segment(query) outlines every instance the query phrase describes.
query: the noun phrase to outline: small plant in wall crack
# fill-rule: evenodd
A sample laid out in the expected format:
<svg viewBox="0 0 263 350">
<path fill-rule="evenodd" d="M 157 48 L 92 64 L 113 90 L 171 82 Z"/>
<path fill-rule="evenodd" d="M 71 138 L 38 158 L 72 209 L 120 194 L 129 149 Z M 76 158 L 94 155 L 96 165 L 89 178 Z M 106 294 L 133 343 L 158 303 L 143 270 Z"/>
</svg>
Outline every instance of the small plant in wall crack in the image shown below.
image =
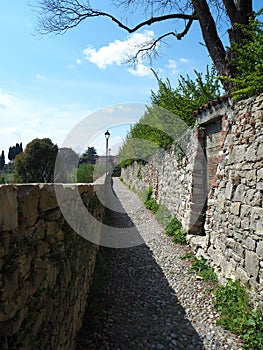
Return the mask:
<svg viewBox="0 0 263 350">
<path fill-rule="evenodd" d="M 169 224 L 166 229 L 166 234 L 173 237 L 173 242 L 179 244 L 185 245 L 187 242 L 186 236 L 186 232 L 182 229 L 182 225 L 176 217 L 173 217 L 173 218 Z"/>
<path fill-rule="evenodd" d="M 190 272 L 197 272 L 203 279 L 203 280 L 208 282 L 208 281 L 216 283 L 218 281 L 217 276 L 214 272 L 212 268 L 208 265 L 206 259 L 203 257 L 200 258 L 194 257 L 194 259 L 191 266 Z"/>
</svg>

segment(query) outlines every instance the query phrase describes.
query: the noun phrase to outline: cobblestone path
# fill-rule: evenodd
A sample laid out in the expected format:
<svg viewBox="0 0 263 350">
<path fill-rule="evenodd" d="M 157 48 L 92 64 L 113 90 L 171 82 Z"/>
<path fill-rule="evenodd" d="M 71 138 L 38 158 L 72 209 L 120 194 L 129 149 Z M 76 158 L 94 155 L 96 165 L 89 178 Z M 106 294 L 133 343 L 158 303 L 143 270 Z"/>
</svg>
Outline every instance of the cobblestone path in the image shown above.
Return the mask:
<svg viewBox="0 0 263 350">
<path fill-rule="evenodd" d="M 148 210 L 146 210 L 140 199 L 115 177 L 113 181 L 113 188 L 117 197 L 115 205 L 124 213 L 118 214 L 111 211 L 109 225 L 126 228 L 132 226 L 145 238 L 145 243 L 134 247 L 117 249 L 113 248 L 104 248 L 107 271 L 102 295 L 99 303 L 100 309 L 97 315 L 91 319 L 87 315 L 78 339 L 78 350 L 90 349 L 109 350 L 148 350 L 153 349 L 176 350 L 199 350 L 203 349 L 212 350 L 236 350 L 243 349 L 240 340 L 235 336 L 216 325 L 217 314 L 212 309 L 212 286 L 202 281 L 197 275 L 189 273 L 190 261 L 180 259 L 189 248 L 174 244 L 170 237 L 166 236 L 163 229 Z"/>
</svg>

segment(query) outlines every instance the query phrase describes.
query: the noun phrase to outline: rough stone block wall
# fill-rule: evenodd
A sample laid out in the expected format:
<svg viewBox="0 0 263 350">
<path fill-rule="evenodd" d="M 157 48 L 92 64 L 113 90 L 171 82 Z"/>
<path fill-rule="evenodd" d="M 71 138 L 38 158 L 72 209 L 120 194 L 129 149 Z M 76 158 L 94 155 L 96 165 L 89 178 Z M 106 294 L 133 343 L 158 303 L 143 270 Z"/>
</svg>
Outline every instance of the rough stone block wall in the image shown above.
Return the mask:
<svg viewBox="0 0 263 350">
<path fill-rule="evenodd" d="M 208 243 L 200 249 L 200 253 L 207 256 L 221 278 L 238 278 L 244 283 L 249 285 L 259 298 L 263 302 L 263 210 L 262 206 L 263 198 L 263 94 L 256 98 L 251 98 L 244 102 L 240 102 L 227 111 L 226 115 L 223 119 L 223 125 L 224 139 L 221 146 L 221 151 L 218 157 L 218 163 L 213 185 L 208 197 L 205 228 Z"/>
<path fill-rule="evenodd" d="M 262 206 L 263 198 L 263 94 L 235 104 L 225 98 L 217 104 L 211 104 L 197 115 L 198 128 L 190 141 L 187 156 L 183 159 L 183 163 L 179 164 L 173 149 L 165 152 L 159 157 L 153 156 L 145 167 L 135 164 L 121 171 L 125 182 L 140 189 L 144 188 L 151 184 L 155 189 L 154 194 L 156 199 L 167 206 L 172 214 L 176 215 L 182 222 L 184 227 L 188 232 L 188 240 L 191 247 L 199 256 L 203 256 L 208 259 L 222 281 L 229 277 L 239 279 L 250 287 L 256 299 L 263 302 L 263 210 Z M 198 213 L 202 212 L 202 203 L 207 200 L 206 216 L 202 215 L 198 218 Z M 202 218 L 204 222 L 204 232 L 200 231 Z M 207 156 L 205 162 L 202 152 Z"/>
<path fill-rule="evenodd" d="M 163 204 L 168 208 L 172 215 L 175 215 L 182 223 L 185 230 L 190 233 L 199 233 L 202 231 L 203 221 L 201 214 L 206 202 L 206 192 L 204 189 L 206 180 L 204 162 L 205 164 L 205 156 L 201 144 L 196 136 L 196 131 L 194 130 L 186 134 L 181 141 L 181 148 L 180 153 L 174 145 L 169 150 L 153 155 L 145 165 L 135 162 L 121 171 L 121 175 L 125 183 L 139 191 L 146 189 L 151 185 L 153 189 L 153 196 L 159 203 Z"/>
<path fill-rule="evenodd" d="M 74 187 L 65 185 L 39 184 L 27 185 L 4 185 L 0 186 L 0 317 L 0 349 L 22 349 L 26 350 L 45 349 L 74 349 L 76 335 L 81 326 L 87 303 L 87 298 L 95 264 L 98 246 L 86 240 L 73 231 L 64 218 L 58 205 L 54 186 L 60 186 L 61 191 L 71 191 Z M 84 203 L 100 222 L 103 215 L 103 209 L 96 197 L 93 185 L 78 185 L 78 189 Z M 100 235 L 100 224 L 93 227 L 96 234 Z"/>
<path fill-rule="evenodd" d="M 189 198 L 193 195 L 193 180 L 194 166 L 196 154 L 196 150 L 198 146 L 193 132 L 188 134 L 188 142 L 187 147 L 184 147 L 183 152 L 179 154 L 175 147 L 173 145 L 170 150 L 159 152 L 151 157 L 145 165 L 140 164 L 136 162 L 122 170 L 122 176 L 125 183 L 139 191 L 146 189 L 151 185 L 153 189 L 153 197 L 160 203 L 164 204 L 169 210 L 174 215 L 180 220 L 185 228 L 189 229 L 191 218 L 191 214 L 193 212 Z"/>
</svg>

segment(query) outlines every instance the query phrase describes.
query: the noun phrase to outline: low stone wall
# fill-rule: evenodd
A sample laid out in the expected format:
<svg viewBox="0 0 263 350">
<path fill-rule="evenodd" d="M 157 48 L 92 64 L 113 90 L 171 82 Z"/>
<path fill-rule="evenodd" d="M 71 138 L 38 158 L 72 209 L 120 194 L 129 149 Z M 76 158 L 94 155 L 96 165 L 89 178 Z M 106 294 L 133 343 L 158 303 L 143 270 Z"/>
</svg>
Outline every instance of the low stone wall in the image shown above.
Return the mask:
<svg viewBox="0 0 263 350">
<path fill-rule="evenodd" d="M 233 105 L 228 99 L 223 99 L 207 105 L 197 115 L 198 126 L 190 139 L 189 146 L 184 157 L 179 160 L 174 148 L 159 155 L 154 155 L 145 166 L 136 163 L 122 170 L 122 177 L 126 183 L 139 189 L 152 185 L 154 190 L 154 196 L 158 202 L 162 203 L 181 221 L 188 234 L 188 242 L 197 255 L 201 255 L 208 259 L 222 281 L 229 277 L 241 279 L 244 283 L 250 286 L 256 298 L 263 302 L 263 210 L 262 206 L 263 198 L 263 93 L 261 95 Z"/>
<path fill-rule="evenodd" d="M 0 349 L 22 349 L 27 350 L 34 349 L 74 349 L 76 335 L 81 326 L 87 303 L 87 298 L 95 264 L 98 245 L 89 242 L 74 232 L 64 219 L 56 199 L 55 187 L 61 191 L 73 192 L 77 189 L 74 185 L 29 184 L 25 185 L 4 185 L 0 186 L 0 290 Z M 77 185 L 83 202 L 99 221 L 90 228 L 96 235 L 100 235 L 101 226 L 100 222 L 103 216 L 103 208 L 97 198 L 92 184 Z M 70 199 L 74 203 L 74 194 Z"/>
</svg>

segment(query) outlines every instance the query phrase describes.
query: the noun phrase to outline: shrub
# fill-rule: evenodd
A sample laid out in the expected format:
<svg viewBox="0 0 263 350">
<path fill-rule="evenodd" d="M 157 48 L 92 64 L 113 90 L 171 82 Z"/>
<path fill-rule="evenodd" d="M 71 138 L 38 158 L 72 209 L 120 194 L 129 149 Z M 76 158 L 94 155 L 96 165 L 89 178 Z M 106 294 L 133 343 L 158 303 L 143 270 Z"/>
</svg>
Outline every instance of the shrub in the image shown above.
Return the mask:
<svg viewBox="0 0 263 350">
<path fill-rule="evenodd" d="M 156 200 L 152 198 L 152 199 L 147 200 L 145 203 L 146 208 L 150 210 L 155 214 L 158 211 L 159 205 L 156 201 Z"/>
<path fill-rule="evenodd" d="M 92 183 L 93 181 L 93 174 L 95 166 L 91 164 L 86 164 L 84 163 L 80 165 L 80 166 L 77 170 L 77 182 L 82 183 Z"/>
</svg>

